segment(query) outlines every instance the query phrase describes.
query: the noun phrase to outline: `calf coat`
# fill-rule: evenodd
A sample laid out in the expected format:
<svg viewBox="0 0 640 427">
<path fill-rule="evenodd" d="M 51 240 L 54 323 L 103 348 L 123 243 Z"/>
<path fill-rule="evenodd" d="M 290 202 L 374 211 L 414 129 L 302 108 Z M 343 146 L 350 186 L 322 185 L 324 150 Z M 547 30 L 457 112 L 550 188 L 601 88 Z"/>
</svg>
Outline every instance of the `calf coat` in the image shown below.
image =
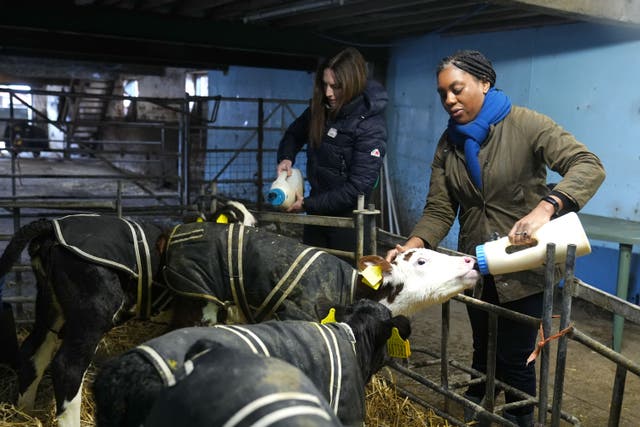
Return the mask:
<svg viewBox="0 0 640 427">
<path fill-rule="evenodd" d="M 325 298 L 337 304 L 348 304 L 353 302 L 355 294 L 356 272 L 350 265 L 318 249 L 304 245 L 293 239 L 239 224 L 202 223 L 183 224 L 175 228 L 168 243 L 163 271 L 164 283 L 178 294 L 209 300 L 223 308 L 236 307 L 243 313 L 242 323 L 255 323 L 274 318 L 282 320 L 288 319 L 317 320 L 314 315 L 314 305 L 318 298 Z"/>
<path fill-rule="evenodd" d="M 183 368 L 186 353 L 199 340 L 204 339 L 221 344 L 232 351 L 243 352 L 247 351 L 261 355 L 278 357 L 298 367 L 310 377 L 342 420 L 347 423 L 364 418 L 364 400 L 353 396 L 361 396 L 365 386 L 364 379 L 356 357 L 356 340 L 350 327 L 344 323 L 333 323 L 324 325 L 314 322 L 284 321 L 269 321 L 264 323 L 249 326 L 229 325 L 217 325 L 211 328 L 196 327 L 180 329 L 151 340 L 137 348 L 156 368 L 166 387 L 176 384 L 175 373 Z"/>
<path fill-rule="evenodd" d="M 249 352 L 238 352 L 219 343 L 203 341 L 194 345 L 207 348 L 187 360 L 188 371 L 183 370 L 184 375 L 178 374 L 178 384 L 162 390 L 144 422 L 144 427 L 205 426 L 264 426 L 293 427 L 305 426 L 312 427 L 334 427 L 342 425 L 313 383 L 300 369 L 279 359 L 271 358 Z"/>
<path fill-rule="evenodd" d="M 34 328 L 20 347 L 16 364 L 19 391 L 18 406 L 29 409 L 33 408 L 39 383 L 47 367 L 51 366 L 58 422 L 60 426 L 79 426 L 82 380 L 97 346 L 103 335 L 125 316 L 137 300 L 139 307 L 148 306 L 152 273 L 160 267 L 160 254 L 154 244 L 162 232 L 158 227 L 112 216 L 84 215 L 73 215 L 51 220 L 38 220 L 24 226 L 16 232 L 0 258 L 0 277 L 6 276 L 28 243 L 32 266 L 36 279 L 37 292 Z M 116 256 L 116 261 L 109 260 L 108 253 Z M 78 232 L 68 231 L 77 228 Z"/>
<path fill-rule="evenodd" d="M 136 307 L 138 318 L 149 318 L 151 311 L 151 289 L 153 282 L 153 276 L 159 264 L 159 258 L 152 255 L 155 243 L 161 235 L 161 230 L 157 227 L 147 223 L 134 221 L 130 219 L 94 214 L 79 214 L 62 217 L 52 220 L 57 243 L 79 257 L 93 263 L 120 271 L 137 281 L 137 300 Z"/>
<path fill-rule="evenodd" d="M 303 321 L 270 321 L 253 325 L 221 325 L 210 328 L 195 327 L 176 330 L 149 341 L 108 363 L 97 375 L 94 387 L 98 426 L 138 426 L 160 391 L 176 383 L 176 378 L 184 368 L 186 357 L 196 343 L 204 340 L 221 345 L 236 354 L 247 352 L 281 359 L 301 369 L 312 381 L 343 423 L 350 425 L 361 425 L 365 415 L 364 389 L 371 376 L 383 366 L 386 360 L 386 342 L 391 335 L 392 327 L 397 327 L 404 338 L 410 335 L 409 320 L 403 316 L 391 317 L 390 311 L 381 304 L 368 300 L 360 300 L 352 306 L 336 308 L 336 318 L 346 323 L 321 324 Z"/>
</svg>

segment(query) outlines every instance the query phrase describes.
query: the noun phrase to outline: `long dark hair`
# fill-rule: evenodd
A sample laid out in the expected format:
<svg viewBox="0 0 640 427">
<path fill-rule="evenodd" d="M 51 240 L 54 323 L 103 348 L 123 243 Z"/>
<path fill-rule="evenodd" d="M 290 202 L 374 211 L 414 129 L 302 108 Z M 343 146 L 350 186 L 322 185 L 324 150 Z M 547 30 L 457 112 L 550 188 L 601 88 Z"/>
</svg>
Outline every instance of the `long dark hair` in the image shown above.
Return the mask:
<svg viewBox="0 0 640 427">
<path fill-rule="evenodd" d="M 334 56 L 326 60 L 321 64 L 316 73 L 311 104 L 311 118 L 309 132 L 309 138 L 313 146 L 317 147 L 321 142 L 325 124 L 328 118 L 334 118 L 343 105 L 347 103 L 363 92 L 366 86 L 367 78 L 367 69 L 366 62 L 360 52 L 353 48 L 346 48 Z M 336 108 L 328 109 L 326 105 L 323 77 L 324 69 L 331 69 L 335 76 L 335 82 L 342 92 L 337 99 Z"/>
</svg>

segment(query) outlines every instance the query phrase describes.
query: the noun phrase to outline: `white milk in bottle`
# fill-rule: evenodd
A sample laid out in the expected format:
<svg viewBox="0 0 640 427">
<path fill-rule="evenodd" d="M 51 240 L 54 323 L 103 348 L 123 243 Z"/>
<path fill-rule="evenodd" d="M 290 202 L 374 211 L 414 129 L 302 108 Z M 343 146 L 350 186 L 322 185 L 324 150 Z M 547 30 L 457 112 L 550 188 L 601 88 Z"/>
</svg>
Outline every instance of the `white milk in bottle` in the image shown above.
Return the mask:
<svg viewBox="0 0 640 427">
<path fill-rule="evenodd" d="M 534 246 L 526 245 L 514 245 L 510 243 L 509 238 L 505 237 L 476 246 L 476 253 L 479 269 L 482 274 L 501 274 L 527 270 L 541 266 L 545 262 L 547 243 L 555 243 L 555 263 L 565 262 L 568 244 L 576 244 L 576 256 L 588 255 L 591 251 L 590 244 L 577 214 L 572 212 L 548 222 L 539 229 L 531 236 L 535 242 Z"/>
<path fill-rule="evenodd" d="M 296 192 L 302 195 L 304 190 L 302 173 L 299 169 L 293 168 L 291 169 L 292 175 L 287 177 L 287 171 L 282 171 L 274 182 L 273 182 L 267 195 L 267 202 L 273 206 L 282 210 L 288 209 L 296 200 Z"/>
</svg>

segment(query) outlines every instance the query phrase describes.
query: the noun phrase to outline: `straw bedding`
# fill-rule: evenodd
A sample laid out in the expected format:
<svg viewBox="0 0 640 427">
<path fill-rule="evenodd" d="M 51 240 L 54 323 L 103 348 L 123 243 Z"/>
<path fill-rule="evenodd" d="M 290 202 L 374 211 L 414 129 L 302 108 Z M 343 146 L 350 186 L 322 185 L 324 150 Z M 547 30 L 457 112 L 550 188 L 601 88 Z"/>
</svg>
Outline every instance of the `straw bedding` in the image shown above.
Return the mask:
<svg viewBox="0 0 640 427">
<path fill-rule="evenodd" d="M 425 426 L 436 427 L 448 426 L 445 420 L 398 394 L 393 380 L 380 374 L 373 377 L 366 389 L 367 403 L 365 426 L 403 427 Z M 85 377 L 85 385 L 90 385 L 101 362 L 108 358 L 119 354 L 142 342 L 159 335 L 167 331 L 166 323 L 133 320 L 112 330 L 105 336 L 100 344 L 93 362 Z M 13 427 L 53 427 L 54 411 L 53 393 L 50 377 L 45 373 L 36 402 L 37 410 L 27 414 L 8 403 L 0 403 L 0 426 Z M 5 366 L 0 365 L 0 402 L 8 402 L 13 400 L 17 394 L 17 383 L 14 373 Z M 83 387 L 83 394 L 81 421 L 82 427 L 95 426 L 94 413 L 95 409 L 90 387 Z M 23 329 L 19 334 L 23 338 L 28 332 Z"/>
</svg>

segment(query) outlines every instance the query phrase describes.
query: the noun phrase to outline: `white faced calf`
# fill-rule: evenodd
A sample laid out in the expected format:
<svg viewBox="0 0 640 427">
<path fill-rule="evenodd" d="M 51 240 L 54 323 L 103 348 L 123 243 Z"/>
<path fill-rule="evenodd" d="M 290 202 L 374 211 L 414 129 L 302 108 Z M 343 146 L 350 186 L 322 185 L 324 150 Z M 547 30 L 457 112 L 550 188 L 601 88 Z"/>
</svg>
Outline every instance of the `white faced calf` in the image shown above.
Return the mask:
<svg viewBox="0 0 640 427">
<path fill-rule="evenodd" d="M 358 296 L 378 301 L 388 307 L 394 315 L 411 315 L 429 306 L 442 303 L 476 284 L 480 276 L 479 272 L 474 269 L 475 262 L 473 258 L 468 256 L 452 256 L 424 248 L 408 250 L 398 255 L 394 261 L 390 263 L 378 256 L 366 256 L 361 259 L 359 265 L 359 270 L 363 271 L 366 267 L 373 265 L 380 266 L 382 273 L 382 283 L 378 290 L 374 290 L 360 279 L 358 285 Z"/>
</svg>

